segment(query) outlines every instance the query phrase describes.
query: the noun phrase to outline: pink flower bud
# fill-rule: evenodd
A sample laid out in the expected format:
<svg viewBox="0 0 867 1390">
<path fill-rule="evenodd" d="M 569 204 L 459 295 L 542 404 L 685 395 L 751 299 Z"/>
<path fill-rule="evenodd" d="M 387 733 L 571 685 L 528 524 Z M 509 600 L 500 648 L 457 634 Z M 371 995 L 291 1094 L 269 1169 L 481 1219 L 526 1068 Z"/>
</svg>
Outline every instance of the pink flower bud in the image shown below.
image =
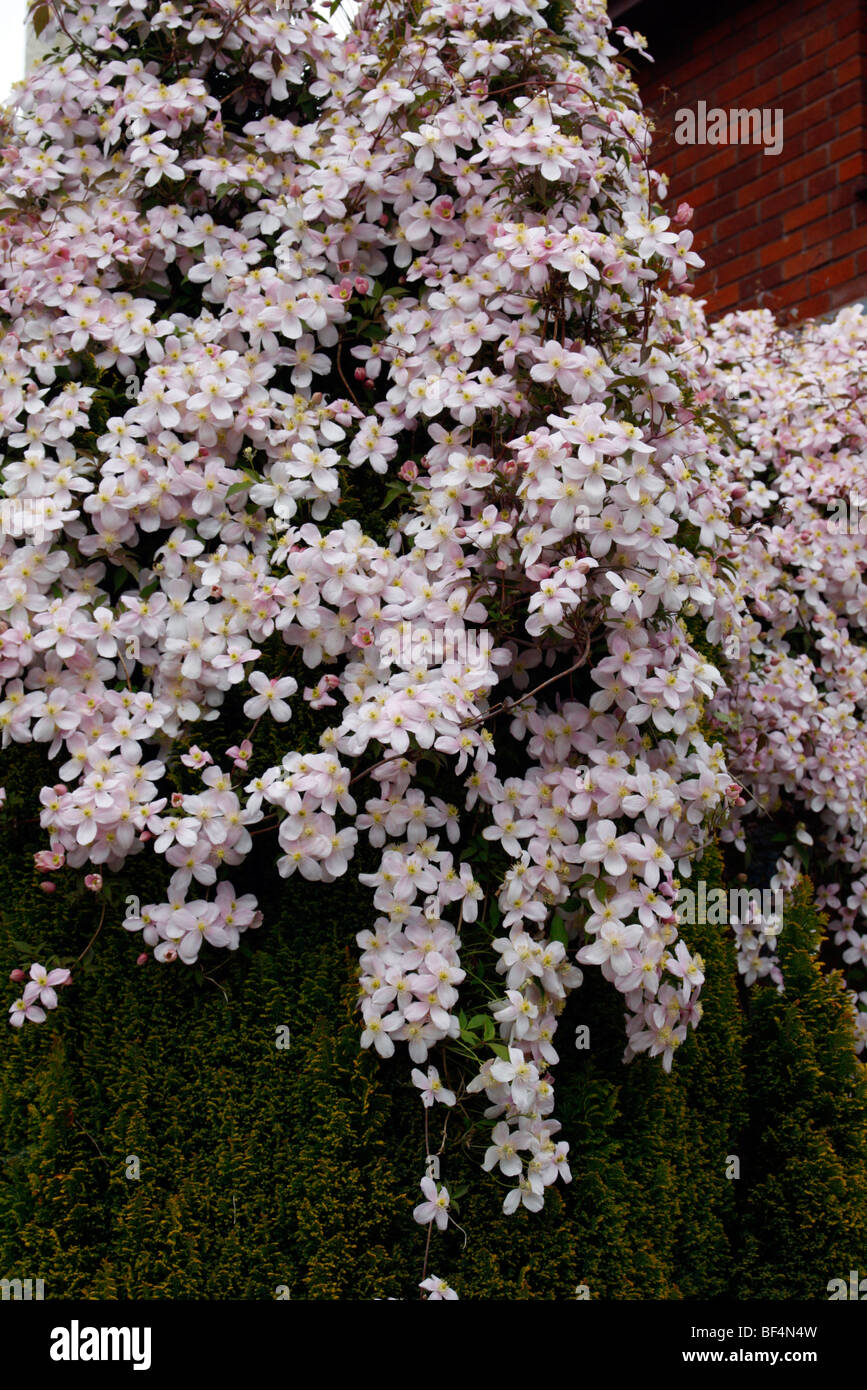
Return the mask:
<svg viewBox="0 0 867 1390">
<path fill-rule="evenodd" d="M 48 880 L 44 880 L 39 886 L 44 893 L 49 894 L 56 891 L 56 884 L 52 881 Z"/>
<path fill-rule="evenodd" d="M 693 214 L 693 209 L 687 202 L 681 202 L 678 207 L 673 220 L 676 225 L 685 226 L 691 221 Z"/>
<path fill-rule="evenodd" d="M 11 982 L 19 983 L 25 979 L 25 972 L 21 969 L 15 969 L 10 972 L 9 978 Z"/>
<path fill-rule="evenodd" d="M 141 966 L 145 965 L 149 959 L 149 953 L 143 952 L 136 958 L 136 965 Z"/>
<path fill-rule="evenodd" d="M 92 873 L 85 876 L 84 882 L 89 891 L 97 892 L 101 891 L 103 884 L 102 874 L 97 873 Z"/>
<path fill-rule="evenodd" d="M 141 843 L 145 844 L 154 838 L 151 832 L 147 830 L 141 832 L 140 839 Z"/>
<path fill-rule="evenodd" d="M 367 381 L 367 375 L 364 367 L 357 367 L 354 372 L 354 379 L 363 383 Z"/>
<path fill-rule="evenodd" d="M 361 295 L 367 295 L 370 288 L 370 282 L 366 277 L 360 276 L 355 278 L 354 284 L 356 292 Z"/>
</svg>

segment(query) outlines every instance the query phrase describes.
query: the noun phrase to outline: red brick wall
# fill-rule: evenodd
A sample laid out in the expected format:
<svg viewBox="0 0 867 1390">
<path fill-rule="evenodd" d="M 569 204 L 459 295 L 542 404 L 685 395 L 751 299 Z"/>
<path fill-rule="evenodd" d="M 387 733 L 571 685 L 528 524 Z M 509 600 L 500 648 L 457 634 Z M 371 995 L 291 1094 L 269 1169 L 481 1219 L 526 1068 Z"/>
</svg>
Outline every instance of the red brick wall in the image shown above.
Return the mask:
<svg viewBox="0 0 867 1390">
<path fill-rule="evenodd" d="M 791 319 L 825 313 L 867 294 L 867 7 L 858 0 L 754 0 L 750 3 L 672 8 L 671 0 L 646 0 L 638 5 L 613 1 L 609 8 L 614 20 L 646 34 L 656 62 L 637 68 L 643 99 L 656 124 L 653 164 L 669 173 L 672 198 L 694 205 L 695 248 L 707 264 L 697 275 L 697 292 L 712 315 L 740 307 L 766 307 Z M 716 108 L 766 108 L 783 110 L 783 148 L 777 156 L 765 154 L 762 146 L 678 145 L 674 139 L 676 109 L 697 109 L 700 99 Z"/>
</svg>

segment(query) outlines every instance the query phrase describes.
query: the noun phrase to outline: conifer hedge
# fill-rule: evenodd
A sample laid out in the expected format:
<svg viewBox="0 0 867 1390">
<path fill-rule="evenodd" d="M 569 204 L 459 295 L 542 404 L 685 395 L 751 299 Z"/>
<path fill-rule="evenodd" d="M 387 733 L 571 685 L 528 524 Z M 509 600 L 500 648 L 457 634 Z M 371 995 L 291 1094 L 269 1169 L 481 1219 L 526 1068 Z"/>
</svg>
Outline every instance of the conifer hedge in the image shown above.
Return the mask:
<svg viewBox="0 0 867 1390">
<path fill-rule="evenodd" d="M 91 954 L 99 964 L 78 972 L 58 1014 L 43 1028 L 5 1031 L 0 1042 L 0 1274 L 44 1279 L 47 1298 L 369 1299 L 416 1297 L 427 1232 L 411 1220 L 425 1151 L 423 1116 L 403 1058 L 388 1063 L 359 1050 L 355 994 L 355 934 L 369 919 L 369 902 L 345 881 L 314 891 L 275 878 L 258 890 L 268 916 L 256 939 L 208 980 L 193 970 L 135 966 L 136 943 L 110 912 Z M 853 1052 L 849 1001 L 839 976 L 823 974 L 816 957 L 822 928 L 805 885 L 788 908 L 780 952 L 787 992 L 760 985 L 747 994 L 738 983 L 731 938 L 715 925 L 687 926 L 688 945 L 706 959 L 705 1018 L 676 1056 L 671 1076 L 646 1056 L 624 1068 L 622 1019 L 614 991 L 593 971 L 571 1000 L 560 1037 L 588 1024 L 590 1048 L 563 1048 L 557 1090 L 574 1181 L 549 1197 L 542 1214 L 501 1215 L 504 1186 L 477 1171 L 488 1138 L 480 1126 L 463 1135 L 453 1114 L 444 1169 L 456 1222 L 437 1242 L 435 1268 L 464 1298 L 553 1299 L 827 1298 L 827 1280 L 867 1264 L 867 1086 Z M 16 965 L 19 940 L 64 959 L 86 947 L 99 920 L 92 895 L 77 896 L 61 875 L 56 895 L 45 898 L 27 868 L 39 827 L 24 822 L 27 789 L 44 776 L 40 749 L 5 754 L 6 805 L 0 866 L 0 961 Z M 721 857 L 712 850 L 700 869 L 710 886 L 721 883 Z M 155 892 L 134 867 L 123 879 L 129 892 Z"/>
</svg>

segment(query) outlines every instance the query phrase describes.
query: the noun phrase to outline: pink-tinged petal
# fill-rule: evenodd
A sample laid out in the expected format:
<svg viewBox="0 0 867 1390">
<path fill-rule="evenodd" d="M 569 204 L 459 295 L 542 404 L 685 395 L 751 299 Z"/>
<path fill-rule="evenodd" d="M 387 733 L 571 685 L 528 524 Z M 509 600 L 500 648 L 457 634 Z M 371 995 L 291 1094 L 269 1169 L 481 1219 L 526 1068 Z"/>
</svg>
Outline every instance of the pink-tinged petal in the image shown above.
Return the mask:
<svg viewBox="0 0 867 1390">
<path fill-rule="evenodd" d="M 503 1204 L 503 1212 L 508 1215 L 513 1214 L 517 1209 L 521 1200 L 521 1188 L 515 1188 L 508 1193 Z"/>
</svg>

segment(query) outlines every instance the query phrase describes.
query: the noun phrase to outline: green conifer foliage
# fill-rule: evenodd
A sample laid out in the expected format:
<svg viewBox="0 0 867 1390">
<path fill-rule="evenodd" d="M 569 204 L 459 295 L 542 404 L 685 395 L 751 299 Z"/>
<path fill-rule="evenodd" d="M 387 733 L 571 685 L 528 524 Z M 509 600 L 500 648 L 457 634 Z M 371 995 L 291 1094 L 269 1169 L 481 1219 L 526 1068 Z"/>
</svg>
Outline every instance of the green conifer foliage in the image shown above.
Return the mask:
<svg viewBox="0 0 867 1390">
<path fill-rule="evenodd" d="M 749 1083 L 749 1157 L 745 1165 L 740 1297 L 825 1299 L 829 1279 L 848 1276 L 850 1268 L 867 1268 L 867 1079 L 852 1050 L 851 1002 L 839 973 L 823 975 L 817 957 L 822 931 L 821 921 L 811 905 L 807 882 L 803 881 L 786 913 L 779 954 L 787 990 L 781 995 L 767 987 L 753 993 L 746 1058 Z"/>
<path fill-rule="evenodd" d="M 46 1026 L 0 1033 L 0 1273 L 45 1279 L 47 1297 L 271 1299 L 287 1289 L 293 1299 L 415 1298 L 422 1273 L 426 1231 L 412 1220 L 425 1153 L 424 1116 L 404 1058 L 386 1062 L 359 1050 L 355 994 L 355 934 L 370 918 L 369 900 L 346 882 L 315 890 L 274 879 L 263 898 L 268 917 L 256 938 L 207 980 L 184 968 L 135 967 L 136 945 L 113 908 L 93 949 L 93 969 L 80 969 Z M 583 1284 L 592 1298 L 826 1297 L 826 1280 L 866 1262 L 865 1094 L 852 1050 L 848 1001 L 838 979 L 823 977 L 814 956 L 820 928 L 804 891 L 788 916 L 781 950 L 788 993 L 760 987 L 752 994 L 746 1042 L 731 939 L 719 926 L 685 927 L 688 945 L 706 960 L 705 1017 L 676 1056 L 670 1077 L 647 1056 L 624 1068 L 622 1014 L 616 995 L 594 970 L 571 1000 L 563 1024 L 557 1095 L 574 1178 L 538 1215 L 502 1216 L 506 1182 L 479 1172 L 488 1134 L 478 1103 L 468 1122 L 451 1113 L 442 1170 L 457 1223 L 433 1238 L 428 1270 L 448 1278 L 463 1298 L 572 1299 Z M 4 759 L 8 793 L 0 868 L 0 960 L 5 970 L 21 962 L 18 939 L 65 958 L 88 945 L 100 912 L 92 896 L 73 892 L 74 872 L 58 875 L 58 892 L 46 899 L 27 867 L 39 828 L 22 820 L 26 789 L 45 773 L 33 748 Z M 116 887 L 146 898 L 159 889 L 142 857 Z M 712 850 L 698 871 L 712 888 L 722 881 L 719 855 Z M 579 1023 L 590 1026 L 589 1049 L 570 1047 Z M 446 1110 L 429 1119 L 432 1145 L 438 1147 Z M 725 1177 L 730 1155 L 743 1159 L 741 1180 Z M 127 1177 L 137 1157 L 140 1177 Z"/>
</svg>

